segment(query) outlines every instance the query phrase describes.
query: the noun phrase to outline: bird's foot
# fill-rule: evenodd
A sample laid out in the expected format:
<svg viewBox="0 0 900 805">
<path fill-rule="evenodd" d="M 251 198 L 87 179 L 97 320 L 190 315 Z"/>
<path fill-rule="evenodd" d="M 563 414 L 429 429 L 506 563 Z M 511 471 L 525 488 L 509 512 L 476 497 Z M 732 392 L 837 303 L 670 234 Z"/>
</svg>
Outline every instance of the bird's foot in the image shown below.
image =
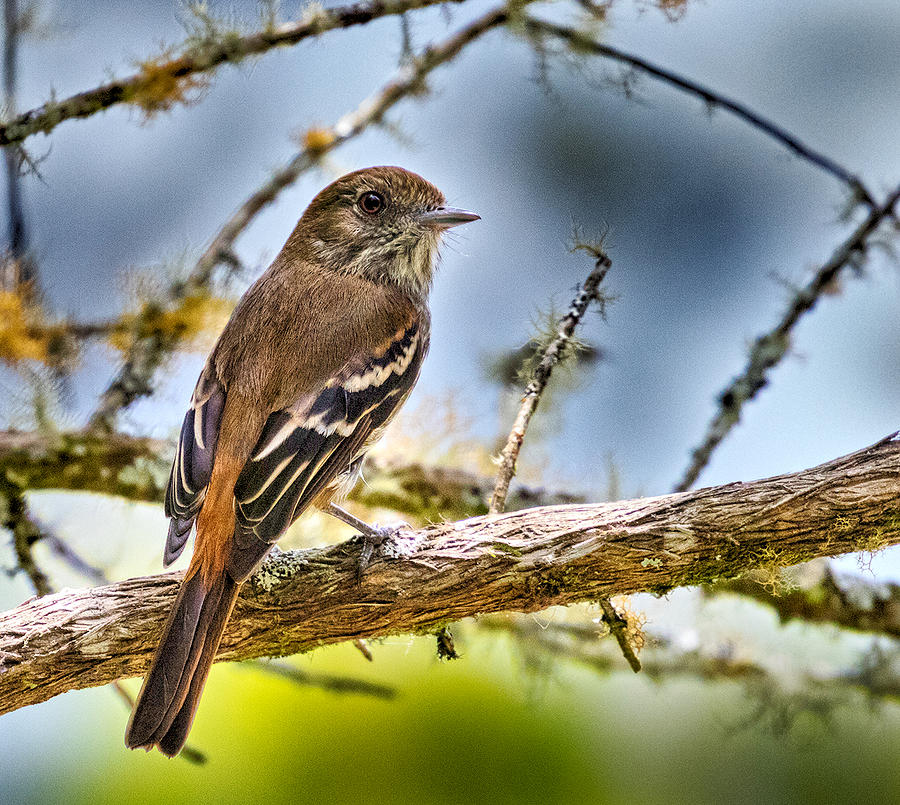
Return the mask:
<svg viewBox="0 0 900 805">
<path fill-rule="evenodd" d="M 398 553 L 390 548 L 396 544 L 398 535 L 404 530 L 408 530 L 410 526 L 403 521 L 389 525 L 368 525 L 366 530 L 360 530 L 362 545 L 357 568 L 357 581 L 361 581 L 364 572 L 370 565 L 376 553 L 381 555 Z"/>
</svg>

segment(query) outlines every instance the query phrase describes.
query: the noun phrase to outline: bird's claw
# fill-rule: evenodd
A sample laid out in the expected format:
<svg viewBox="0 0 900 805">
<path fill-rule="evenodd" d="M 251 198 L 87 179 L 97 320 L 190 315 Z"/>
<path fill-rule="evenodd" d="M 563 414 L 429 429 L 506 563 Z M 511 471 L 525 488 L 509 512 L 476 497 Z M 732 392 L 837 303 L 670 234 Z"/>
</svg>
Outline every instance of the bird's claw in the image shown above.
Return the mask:
<svg viewBox="0 0 900 805">
<path fill-rule="evenodd" d="M 386 543 L 393 542 L 401 531 L 409 527 L 408 523 L 399 523 L 387 526 L 374 525 L 369 527 L 369 531 L 361 534 L 362 546 L 357 567 L 357 581 L 360 582 L 365 571 L 370 565 L 376 552 L 382 553 Z"/>
</svg>

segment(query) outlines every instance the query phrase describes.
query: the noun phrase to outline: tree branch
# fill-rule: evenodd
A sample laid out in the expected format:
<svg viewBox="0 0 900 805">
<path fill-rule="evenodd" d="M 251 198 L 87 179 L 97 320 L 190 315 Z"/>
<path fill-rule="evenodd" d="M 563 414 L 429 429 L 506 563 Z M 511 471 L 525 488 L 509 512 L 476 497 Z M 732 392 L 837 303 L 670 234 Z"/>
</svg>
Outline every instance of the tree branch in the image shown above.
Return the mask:
<svg viewBox="0 0 900 805">
<path fill-rule="evenodd" d="M 33 545 L 43 537 L 41 530 L 30 516 L 23 489 L 19 483 L 9 476 L 8 472 L 0 471 L 0 526 L 7 528 L 12 535 L 12 543 L 18 568 L 27 575 L 38 596 L 47 595 L 52 589 L 49 580 L 35 561 L 32 550 Z"/>
<path fill-rule="evenodd" d="M 704 681 L 741 681 L 748 684 L 748 694 L 760 700 L 757 711 L 747 725 L 768 716 L 788 728 L 792 725 L 790 717 L 809 709 L 820 712 L 839 703 L 835 696 L 836 689 L 857 690 L 871 697 L 891 701 L 900 700 L 900 679 L 895 662 L 888 656 L 869 657 L 863 667 L 826 671 L 817 668 L 795 673 L 783 673 L 766 664 L 737 652 L 729 645 L 687 650 L 679 649 L 663 636 L 653 634 L 643 660 L 644 674 L 657 681 L 670 681 L 677 678 L 691 677 Z M 525 616 L 503 617 L 479 618 L 478 625 L 491 631 L 508 633 L 520 641 L 524 649 L 537 649 L 557 659 L 574 661 L 600 674 L 608 674 L 618 670 L 617 657 L 604 641 L 578 624 L 551 624 L 546 627 Z"/>
<path fill-rule="evenodd" d="M 104 435 L 76 432 L 46 434 L 8 430 L 0 432 L 0 472 L 8 472 L 25 490 L 56 489 L 114 495 L 132 500 L 162 502 L 174 447 L 164 441 L 115 433 Z M 365 464 L 365 482 L 356 486 L 349 498 L 369 507 L 389 509 L 424 520 L 459 519 L 487 512 L 487 500 L 493 487 L 493 480 L 473 472 L 455 468 L 417 464 L 400 464 L 371 457 Z M 516 483 L 512 488 L 507 501 L 510 509 L 585 502 L 583 497 L 572 493 Z"/>
<path fill-rule="evenodd" d="M 835 251 L 830 259 L 820 267 L 811 280 L 795 294 L 783 316 L 773 329 L 756 339 L 744 370 L 719 394 L 719 409 L 708 426 L 703 442 L 693 450 L 690 464 L 673 491 L 684 491 L 694 484 L 715 450 L 739 419 L 744 404 L 752 399 L 766 385 L 768 374 L 782 359 L 789 349 L 791 333 L 802 317 L 811 310 L 845 267 L 854 265 L 867 251 L 870 238 L 884 219 L 892 215 L 894 208 L 900 200 L 900 185 L 879 206 L 875 206 L 860 225 Z"/>
<path fill-rule="evenodd" d="M 850 189 L 855 199 L 874 209 L 876 202 L 859 177 L 828 157 L 812 148 L 790 132 L 747 107 L 692 80 L 654 64 L 642 58 L 597 41 L 589 35 L 577 29 L 525 16 L 523 23 L 526 31 L 533 36 L 551 35 L 567 42 L 575 53 L 589 53 L 619 62 L 700 98 L 709 106 L 725 109 L 777 141 L 800 157 L 835 177 Z"/>
<path fill-rule="evenodd" d="M 7 146 L 40 132 L 47 134 L 64 121 L 77 118 L 85 118 L 122 103 L 133 103 L 151 111 L 160 88 L 185 84 L 190 77 L 211 71 L 225 63 L 238 63 L 249 57 L 261 55 L 274 48 L 293 45 L 331 30 L 365 24 L 378 18 L 451 2 L 460 3 L 465 0 L 374 0 L 327 9 L 319 7 L 310 15 L 302 20 L 269 26 L 263 30 L 245 35 L 228 33 L 217 38 L 186 47 L 182 55 L 172 59 L 146 62 L 143 69 L 135 74 L 74 95 L 60 101 L 52 100 L 37 108 L 19 115 L 0 126 L 0 146 Z"/>
<path fill-rule="evenodd" d="M 400 539 L 402 561 L 377 560 L 361 586 L 354 583 L 357 548 L 348 543 L 323 549 L 280 553 L 270 558 L 245 586 L 221 646 L 221 659 L 281 656 L 329 643 L 391 634 L 430 631 L 444 623 L 480 613 L 539 610 L 550 606 L 644 591 L 660 593 L 679 586 L 707 583 L 765 563 L 794 564 L 819 556 L 900 543 L 900 441 L 894 435 L 875 445 L 809 470 L 759 481 L 617 503 L 547 507 L 430 526 Z M 42 701 L 63 692 L 144 673 L 182 576 L 170 573 L 31 600 L 0 616 L 0 713 Z"/>
<path fill-rule="evenodd" d="M 564 356 L 577 326 L 585 314 L 590 303 L 599 298 L 599 287 L 611 266 L 610 258 L 600 248 L 590 248 L 595 261 L 595 266 L 571 304 L 566 314 L 560 322 L 556 335 L 544 349 L 539 363 L 535 369 L 523 394 L 521 404 L 506 443 L 501 453 L 501 461 L 489 509 L 489 513 L 496 514 L 504 510 L 510 483 L 516 471 L 517 460 L 528 426 L 555 367 Z"/>
</svg>

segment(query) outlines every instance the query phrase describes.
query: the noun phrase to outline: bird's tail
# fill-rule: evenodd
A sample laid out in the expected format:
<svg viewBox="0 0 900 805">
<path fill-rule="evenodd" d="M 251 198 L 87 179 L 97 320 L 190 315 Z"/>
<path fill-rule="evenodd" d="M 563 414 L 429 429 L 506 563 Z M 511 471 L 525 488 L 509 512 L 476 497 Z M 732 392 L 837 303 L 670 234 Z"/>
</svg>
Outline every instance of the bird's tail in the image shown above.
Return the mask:
<svg viewBox="0 0 900 805">
<path fill-rule="evenodd" d="M 125 742 L 130 749 L 142 747 L 150 750 L 154 745 L 170 757 L 177 755 L 186 741 L 209 672 L 239 591 L 239 586 L 223 568 L 210 581 L 203 572 L 189 573 L 180 590 L 149 672 L 146 676 L 127 728 Z"/>
</svg>

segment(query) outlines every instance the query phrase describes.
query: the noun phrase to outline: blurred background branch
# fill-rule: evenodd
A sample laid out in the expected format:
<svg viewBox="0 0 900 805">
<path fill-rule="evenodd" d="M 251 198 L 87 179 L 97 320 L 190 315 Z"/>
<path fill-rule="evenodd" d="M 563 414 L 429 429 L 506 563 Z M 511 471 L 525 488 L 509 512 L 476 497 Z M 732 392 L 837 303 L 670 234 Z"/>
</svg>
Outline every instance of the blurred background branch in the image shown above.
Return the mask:
<svg viewBox="0 0 900 805">
<path fill-rule="evenodd" d="M 523 22 L 525 30 L 529 35 L 541 38 L 549 36 L 566 41 L 574 54 L 591 54 L 622 63 L 633 69 L 677 88 L 704 101 L 711 108 L 724 109 L 780 143 L 796 155 L 830 174 L 848 187 L 854 200 L 871 208 L 877 207 L 877 202 L 859 178 L 841 165 L 822 153 L 816 150 L 786 129 L 752 110 L 747 106 L 699 83 L 637 56 L 597 40 L 588 33 L 573 27 L 556 24 L 525 15 Z"/>
</svg>

